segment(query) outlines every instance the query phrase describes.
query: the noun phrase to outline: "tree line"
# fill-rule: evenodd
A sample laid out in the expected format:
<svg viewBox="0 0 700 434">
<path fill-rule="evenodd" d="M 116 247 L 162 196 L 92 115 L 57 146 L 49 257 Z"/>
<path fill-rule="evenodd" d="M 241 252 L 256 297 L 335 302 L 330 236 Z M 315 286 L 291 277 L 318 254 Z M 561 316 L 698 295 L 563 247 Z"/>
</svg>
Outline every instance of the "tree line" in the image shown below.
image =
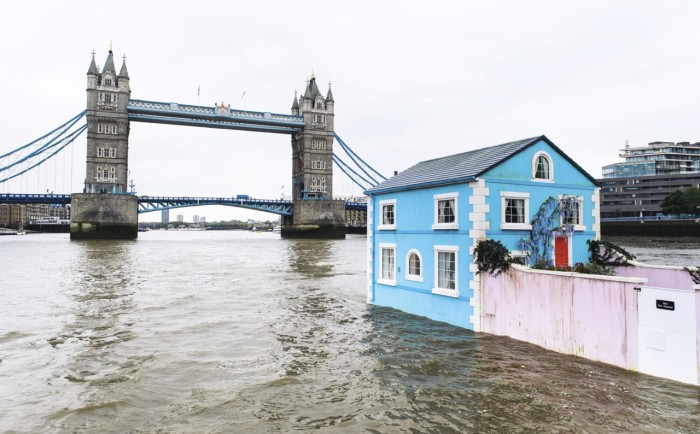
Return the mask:
<svg viewBox="0 0 700 434">
<path fill-rule="evenodd" d="M 692 187 L 691 187 L 680 190 L 674 190 L 666 196 L 660 205 L 662 212 L 666 215 L 692 214 L 697 216 L 700 212 L 700 188 Z"/>
</svg>

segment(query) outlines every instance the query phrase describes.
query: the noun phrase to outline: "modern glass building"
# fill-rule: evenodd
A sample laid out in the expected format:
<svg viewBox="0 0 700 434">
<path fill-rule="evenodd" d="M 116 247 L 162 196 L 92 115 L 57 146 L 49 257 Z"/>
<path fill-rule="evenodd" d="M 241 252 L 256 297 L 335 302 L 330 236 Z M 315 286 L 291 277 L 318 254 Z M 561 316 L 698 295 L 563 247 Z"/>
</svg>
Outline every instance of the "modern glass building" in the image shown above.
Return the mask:
<svg viewBox="0 0 700 434">
<path fill-rule="evenodd" d="M 653 142 L 643 147 L 625 147 L 619 156 L 625 161 L 603 166 L 603 179 L 598 180 L 601 185 L 601 218 L 641 217 L 654 217 L 662 215 L 660 205 L 667 194 L 674 190 L 700 186 L 700 142 L 693 143 L 687 142 Z"/>
</svg>

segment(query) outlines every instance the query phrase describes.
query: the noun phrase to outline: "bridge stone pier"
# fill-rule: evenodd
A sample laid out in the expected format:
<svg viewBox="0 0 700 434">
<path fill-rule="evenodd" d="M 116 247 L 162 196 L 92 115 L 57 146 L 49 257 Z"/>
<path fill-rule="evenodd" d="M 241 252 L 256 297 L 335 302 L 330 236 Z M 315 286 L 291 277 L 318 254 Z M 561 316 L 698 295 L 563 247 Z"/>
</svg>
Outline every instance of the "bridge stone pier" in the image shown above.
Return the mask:
<svg viewBox="0 0 700 434">
<path fill-rule="evenodd" d="M 87 74 L 87 144 L 85 185 L 82 193 L 74 193 L 71 198 L 71 239 L 134 239 L 138 233 L 138 198 L 127 190 L 128 174 L 128 140 L 131 121 L 286 134 L 291 136 L 293 201 L 292 215 L 283 215 L 282 238 L 345 238 L 345 202 L 332 199 L 333 182 L 334 101 L 330 86 L 325 97 L 321 94 L 313 74 L 308 81 L 304 94 L 299 98 L 295 94 L 290 115 L 235 110 L 223 103 L 207 107 L 138 100 L 131 99 L 129 76 L 124 59 L 118 74 L 115 68 L 111 46 L 102 71 L 97 68 L 94 52 Z"/>
</svg>

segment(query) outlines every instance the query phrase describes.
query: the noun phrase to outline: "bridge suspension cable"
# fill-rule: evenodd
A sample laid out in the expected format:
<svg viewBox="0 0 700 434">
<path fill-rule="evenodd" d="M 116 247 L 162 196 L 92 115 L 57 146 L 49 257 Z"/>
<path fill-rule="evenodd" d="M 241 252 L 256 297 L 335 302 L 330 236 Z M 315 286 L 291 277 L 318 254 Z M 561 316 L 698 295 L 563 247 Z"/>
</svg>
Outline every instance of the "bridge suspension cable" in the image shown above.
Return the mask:
<svg viewBox="0 0 700 434">
<path fill-rule="evenodd" d="M 363 191 L 368 189 L 368 185 L 371 186 L 375 184 L 365 178 L 354 170 L 334 153 L 333 152 L 332 157 L 333 160 L 341 170 L 352 182 L 363 190 Z M 361 183 L 356 177 L 361 179 L 365 184 Z"/>
<path fill-rule="evenodd" d="M 371 185 L 375 185 L 382 181 L 376 180 L 375 176 L 384 180 L 388 179 L 380 173 L 371 166 L 360 157 L 334 132 L 334 136 L 342 148 L 355 164 L 368 178 L 372 180 Z M 368 172 L 365 168 L 374 173 L 374 176 Z"/>
<path fill-rule="evenodd" d="M 76 128 L 76 123 L 86 115 L 86 111 L 83 111 L 65 123 L 39 138 L 27 144 L 5 154 L 0 156 L 0 183 L 10 180 L 23 174 L 39 166 L 56 155 L 67 146 L 70 144 L 87 129 L 87 123 Z"/>
</svg>

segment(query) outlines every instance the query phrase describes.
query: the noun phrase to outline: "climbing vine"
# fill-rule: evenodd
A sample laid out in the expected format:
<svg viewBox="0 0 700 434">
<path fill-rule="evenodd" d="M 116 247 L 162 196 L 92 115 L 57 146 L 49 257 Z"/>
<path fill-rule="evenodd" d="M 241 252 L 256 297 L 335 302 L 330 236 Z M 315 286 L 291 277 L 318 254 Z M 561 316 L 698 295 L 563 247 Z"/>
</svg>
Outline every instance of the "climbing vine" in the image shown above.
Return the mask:
<svg viewBox="0 0 700 434">
<path fill-rule="evenodd" d="M 537 212 L 532 218 L 530 235 L 521 238 L 519 245 L 521 250 L 527 252 L 528 260 L 534 268 L 550 268 L 554 265 L 551 255 L 551 244 L 554 236 L 570 236 L 574 229 L 574 213 L 578 213 L 578 197 L 565 195 L 560 200 L 551 196 L 541 204 Z"/>
</svg>

